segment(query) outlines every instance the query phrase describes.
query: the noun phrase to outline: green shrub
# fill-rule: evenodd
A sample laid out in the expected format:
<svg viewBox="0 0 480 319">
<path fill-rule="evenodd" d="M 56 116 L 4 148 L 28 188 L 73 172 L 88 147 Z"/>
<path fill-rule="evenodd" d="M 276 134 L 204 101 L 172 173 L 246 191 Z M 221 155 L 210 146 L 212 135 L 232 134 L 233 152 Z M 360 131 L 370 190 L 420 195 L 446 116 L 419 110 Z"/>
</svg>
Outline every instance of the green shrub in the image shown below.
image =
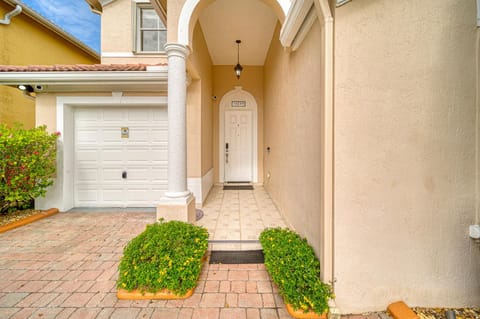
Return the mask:
<svg viewBox="0 0 480 319">
<path fill-rule="evenodd" d="M 48 134 L 45 126 L 31 129 L 24 129 L 18 125 L 10 128 L 3 124 L 0 124 L 0 213 L 4 213 L 9 210 L 23 208 L 30 203 L 35 197 L 45 196 L 47 187 L 53 184 L 53 180 L 56 172 L 56 143 L 59 133 Z"/>
<path fill-rule="evenodd" d="M 328 310 L 328 302 L 333 296 L 332 290 L 330 285 L 323 283 L 320 279 L 320 264 L 311 246 L 297 234 L 291 230 L 279 228 L 267 228 L 260 234 L 260 241 L 264 251 L 266 268 L 270 275 L 273 281 L 278 287 L 280 293 L 286 303 L 291 304 L 295 310 L 301 309 L 306 312 L 312 310 L 320 315 Z"/>
<path fill-rule="evenodd" d="M 178 221 L 160 222 L 148 225 L 145 231 L 130 241 L 124 250 L 124 255 L 119 266 L 119 277 L 117 287 L 130 291 L 137 289 L 143 292 L 156 292 L 166 289 L 178 295 L 183 295 L 189 290 L 195 287 L 201 271 L 203 257 L 208 247 L 208 231 L 204 228 L 183 222 Z"/>
</svg>

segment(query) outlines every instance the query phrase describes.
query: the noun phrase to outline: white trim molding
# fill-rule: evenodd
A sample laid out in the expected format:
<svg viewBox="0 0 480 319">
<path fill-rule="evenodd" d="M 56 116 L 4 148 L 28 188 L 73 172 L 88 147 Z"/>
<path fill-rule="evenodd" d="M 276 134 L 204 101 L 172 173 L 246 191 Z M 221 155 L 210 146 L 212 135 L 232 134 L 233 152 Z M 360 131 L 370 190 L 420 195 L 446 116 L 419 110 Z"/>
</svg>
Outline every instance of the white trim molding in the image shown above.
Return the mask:
<svg viewBox="0 0 480 319">
<path fill-rule="evenodd" d="M 193 178 L 193 177 L 187 179 L 188 189 L 193 193 L 195 198 L 195 202 L 198 207 L 202 207 L 203 204 L 210 191 L 213 186 L 214 173 L 214 169 L 212 167 L 205 175 L 200 178 L 200 177 Z"/>
<path fill-rule="evenodd" d="M 312 8 L 314 5 L 312 0 L 294 0 L 290 9 L 280 32 L 280 41 L 284 47 L 292 47 L 293 42 L 295 41 L 298 36 L 299 32 L 302 31 L 302 38 L 295 45 L 296 49 L 299 47 L 301 42 L 310 29 L 316 16 L 311 14 Z M 304 25 L 307 20 L 309 21 L 308 27 Z"/>
<path fill-rule="evenodd" d="M 291 47 L 292 51 L 296 51 L 298 49 L 310 30 L 313 25 L 317 19 L 315 8 L 312 6 L 299 30 L 291 45 Z"/>
</svg>

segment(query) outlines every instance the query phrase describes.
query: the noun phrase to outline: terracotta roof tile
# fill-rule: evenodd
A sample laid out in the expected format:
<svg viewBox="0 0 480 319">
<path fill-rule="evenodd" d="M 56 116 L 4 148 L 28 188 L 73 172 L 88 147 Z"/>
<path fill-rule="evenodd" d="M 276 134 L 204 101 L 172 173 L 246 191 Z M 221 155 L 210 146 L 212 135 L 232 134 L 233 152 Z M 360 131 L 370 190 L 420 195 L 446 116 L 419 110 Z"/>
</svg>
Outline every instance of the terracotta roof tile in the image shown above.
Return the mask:
<svg viewBox="0 0 480 319">
<path fill-rule="evenodd" d="M 62 72 L 103 71 L 146 71 L 148 66 L 165 66 L 168 64 L 145 65 L 147 64 L 95 64 L 91 65 L 85 64 L 76 64 L 74 65 L 32 65 L 24 66 L 4 65 L 0 65 L 0 72 Z"/>
</svg>

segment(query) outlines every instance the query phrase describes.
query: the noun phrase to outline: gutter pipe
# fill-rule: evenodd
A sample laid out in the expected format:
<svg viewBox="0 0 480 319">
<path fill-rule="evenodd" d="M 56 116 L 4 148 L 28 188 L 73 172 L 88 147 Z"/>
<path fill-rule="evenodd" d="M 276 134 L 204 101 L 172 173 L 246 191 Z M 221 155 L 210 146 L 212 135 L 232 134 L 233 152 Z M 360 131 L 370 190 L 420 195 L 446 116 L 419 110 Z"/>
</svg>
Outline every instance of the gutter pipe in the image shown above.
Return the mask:
<svg viewBox="0 0 480 319">
<path fill-rule="evenodd" d="M 0 24 L 7 25 L 9 25 L 11 21 L 11 18 L 21 13 L 22 12 L 22 8 L 20 5 L 16 5 L 15 9 L 5 14 L 4 19 L 2 20 L 0 20 Z"/>
<path fill-rule="evenodd" d="M 336 5 L 336 7 L 338 7 L 342 6 L 351 1 L 352 0 L 337 0 Z M 479 1 L 480 1 L 480 0 L 476 0 Z"/>
<path fill-rule="evenodd" d="M 477 0 L 477 27 L 480 27 L 480 0 Z"/>
</svg>

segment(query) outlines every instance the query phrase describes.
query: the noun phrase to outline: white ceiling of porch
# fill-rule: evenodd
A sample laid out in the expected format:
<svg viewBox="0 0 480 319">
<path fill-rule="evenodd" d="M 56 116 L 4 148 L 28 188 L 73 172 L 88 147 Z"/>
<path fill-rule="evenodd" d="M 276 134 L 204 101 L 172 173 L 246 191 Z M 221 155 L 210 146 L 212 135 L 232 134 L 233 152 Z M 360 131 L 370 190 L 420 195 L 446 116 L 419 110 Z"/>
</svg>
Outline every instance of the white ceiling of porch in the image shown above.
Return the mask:
<svg viewBox="0 0 480 319">
<path fill-rule="evenodd" d="M 277 18 L 273 11 L 265 4 L 261 1 L 257 0 L 216 0 L 201 13 L 199 20 L 205 37 L 212 61 L 214 65 L 235 65 L 237 62 L 237 51 L 235 41 L 238 39 L 242 41 L 240 45 L 240 64 L 245 65 L 263 65 L 265 61 L 266 55 L 271 42 L 275 26 L 277 22 Z"/>
</svg>

